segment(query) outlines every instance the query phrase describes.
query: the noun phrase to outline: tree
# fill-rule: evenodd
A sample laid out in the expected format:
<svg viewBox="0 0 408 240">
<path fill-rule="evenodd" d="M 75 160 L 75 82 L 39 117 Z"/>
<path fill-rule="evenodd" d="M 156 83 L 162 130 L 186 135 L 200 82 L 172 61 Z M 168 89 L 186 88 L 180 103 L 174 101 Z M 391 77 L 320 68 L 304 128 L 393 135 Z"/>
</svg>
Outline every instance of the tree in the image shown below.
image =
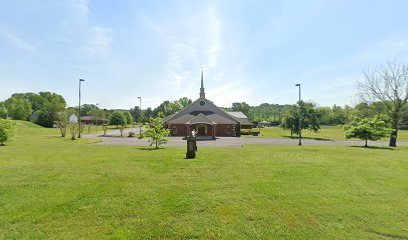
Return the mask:
<svg viewBox="0 0 408 240">
<path fill-rule="evenodd" d="M 126 119 L 127 123 L 128 125 L 129 123 L 129 125 L 134 123 L 133 118 L 130 112 L 128 111 L 126 111 L 123 113 Z"/>
<path fill-rule="evenodd" d="M 15 122 L 5 119 L 0 119 L 0 146 L 4 145 L 4 143 L 11 140 L 15 133 L 16 126 L 15 128 Z"/>
<path fill-rule="evenodd" d="M 368 145 L 368 140 L 374 141 L 379 140 L 383 137 L 385 137 L 392 131 L 386 127 L 386 123 L 377 117 L 373 118 L 365 118 L 361 120 L 356 120 L 352 121 L 349 125 L 345 125 L 344 129 L 347 139 L 353 138 L 357 138 L 365 140 L 365 147 L 369 146 Z"/>
<path fill-rule="evenodd" d="M 0 103 L 0 118 L 6 119 L 8 115 L 8 111 L 5 105 L 5 103 L 1 102 Z"/>
<path fill-rule="evenodd" d="M 123 113 L 123 112 L 118 111 L 114 111 L 111 116 L 110 119 L 109 124 L 112 125 L 116 125 L 118 129 L 119 127 L 120 126 L 125 126 L 127 123 L 127 121 Z"/>
<path fill-rule="evenodd" d="M 404 115 L 403 110 L 407 104 L 408 98 L 408 65 L 395 62 L 389 62 L 384 65 L 368 69 L 363 72 L 364 78 L 359 84 L 360 91 L 359 92 L 361 99 L 365 102 L 372 102 L 379 101 L 383 103 L 390 119 L 392 130 L 390 137 L 389 146 L 395 147 L 397 143 L 398 130 Z"/>
<path fill-rule="evenodd" d="M 149 118 L 153 116 L 153 112 L 151 108 L 149 106 L 145 111 L 145 113 L 143 114 L 145 118 L 149 119 Z M 144 122 L 146 121 L 141 121 Z"/>
<path fill-rule="evenodd" d="M 55 121 L 59 121 L 64 119 L 61 118 L 63 117 L 60 113 L 65 111 L 66 103 L 65 99 L 60 95 L 55 93 L 47 92 L 40 92 L 39 94 L 43 99 L 43 105 L 39 107 L 39 111 L 38 117 L 35 122 L 35 123 L 45 127 L 52 127 Z"/>
<path fill-rule="evenodd" d="M 68 128 L 71 135 L 71 140 L 75 140 L 79 130 L 80 130 L 78 124 L 74 123 L 69 123 L 68 125 L 67 123 L 67 128 Z"/>
<path fill-rule="evenodd" d="M 60 129 L 61 137 L 65 137 L 66 136 L 67 122 L 65 121 L 57 121 L 56 123 L 59 129 Z"/>
<path fill-rule="evenodd" d="M 183 97 L 178 100 L 178 101 L 181 106 L 182 109 L 186 107 L 192 103 L 192 100 L 186 97 Z"/>
<path fill-rule="evenodd" d="M 82 105 L 81 106 L 81 115 L 84 116 L 92 116 L 92 111 L 99 110 L 99 107 L 93 104 L 84 104 Z"/>
<path fill-rule="evenodd" d="M 250 117 L 249 114 L 250 107 L 247 103 L 243 102 L 241 103 L 237 102 L 234 102 L 236 103 L 232 103 L 232 111 L 239 111 L 243 113 L 248 117 Z"/>
<path fill-rule="evenodd" d="M 16 97 L 11 97 L 5 101 L 5 104 L 8 111 L 8 116 L 11 117 L 16 120 L 27 120 L 28 118 L 32 113 L 32 111 L 31 104 L 27 101 L 22 98 Z"/>
<path fill-rule="evenodd" d="M 281 127 L 286 130 L 290 130 L 292 137 L 293 133 L 298 134 L 300 133 L 299 128 L 299 112 L 301 117 L 301 130 L 306 129 L 316 132 L 320 131 L 320 126 L 319 119 L 320 117 L 318 112 L 315 108 L 314 104 L 301 101 L 300 104 L 300 113 L 299 110 L 299 106 L 295 104 L 289 111 L 285 113 L 282 119 Z"/>
<path fill-rule="evenodd" d="M 134 106 L 136 107 L 132 108 L 129 110 L 134 120 L 134 121 L 139 122 L 140 122 L 141 118 L 140 120 L 140 110 L 139 106 Z"/>
<path fill-rule="evenodd" d="M 156 150 L 162 144 L 163 144 L 167 143 L 167 139 L 163 138 L 170 134 L 170 131 L 164 127 L 164 125 L 162 121 L 163 116 L 165 115 L 163 113 L 159 113 L 159 116 L 155 118 L 151 118 L 150 120 L 150 124 L 151 124 L 149 128 L 144 134 L 142 137 L 148 137 L 150 145 L 151 147 L 154 143 Z"/>
</svg>

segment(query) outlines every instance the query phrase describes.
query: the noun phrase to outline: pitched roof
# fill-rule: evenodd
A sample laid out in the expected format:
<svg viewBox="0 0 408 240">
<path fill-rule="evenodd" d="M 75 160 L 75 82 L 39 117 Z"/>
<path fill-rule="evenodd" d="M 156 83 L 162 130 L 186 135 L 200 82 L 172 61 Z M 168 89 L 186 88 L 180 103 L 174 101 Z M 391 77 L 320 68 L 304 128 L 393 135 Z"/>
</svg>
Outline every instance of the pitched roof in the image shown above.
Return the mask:
<svg viewBox="0 0 408 240">
<path fill-rule="evenodd" d="M 228 114 L 234 117 L 239 118 L 247 118 L 245 119 L 249 118 L 242 112 L 227 112 Z"/>
<path fill-rule="evenodd" d="M 188 122 L 200 114 L 202 114 L 216 124 L 235 124 L 239 122 L 238 120 L 226 113 L 215 105 L 213 102 L 205 98 L 199 98 L 188 106 L 172 116 L 169 116 L 163 119 L 163 122 L 170 124 L 184 124 Z M 204 100 L 204 106 L 200 105 L 200 101 L 202 103 Z"/>
<path fill-rule="evenodd" d="M 215 124 L 215 122 L 214 122 L 206 116 L 204 114 L 200 113 L 200 114 L 193 118 L 189 120 L 186 124 L 193 124 L 202 123 L 211 124 Z"/>
</svg>

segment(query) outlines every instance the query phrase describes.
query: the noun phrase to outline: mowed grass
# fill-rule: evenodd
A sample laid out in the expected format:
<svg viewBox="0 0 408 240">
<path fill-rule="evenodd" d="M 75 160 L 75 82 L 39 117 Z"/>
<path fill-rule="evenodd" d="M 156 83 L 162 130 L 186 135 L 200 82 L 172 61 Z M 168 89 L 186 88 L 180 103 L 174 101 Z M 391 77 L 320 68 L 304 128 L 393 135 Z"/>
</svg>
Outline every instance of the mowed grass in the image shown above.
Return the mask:
<svg viewBox="0 0 408 240">
<path fill-rule="evenodd" d="M 310 139 L 323 140 L 346 140 L 344 131 L 342 126 L 322 126 L 320 131 L 317 133 L 307 130 L 302 131 L 302 137 Z M 260 128 L 261 134 L 257 137 L 268 138 L 286 138 L 290 137 L 290 131 L 284 130 L 279 127 L 269 127 L 265 128 Z M 399 130 L 397 140 L 402 141 L 408 141 L 408 130 Z M 297 135 L 293 135 L 294 138 L 297 138 Z M 388 140 L 388 138 L 384 138 L 383 140 Z M 246 137 L 254 137 L 252 136 L 243 136 Z"/>
<path fill-rule="evenodd" d="M 185 147 L 165 147 L 159 150 L 153 150 L 149 147 L 115 146 L 94 145 L 90 140 L 71 141 L 58 137 L 58 130 L 35 127 L 26 123 L 20 123 L 19 131 L 15 142 L 8 146 L 0 147 L 0 239 L 76 239 L 80 238 L 99 239 L 159 239 L 257 239 L 380 239 L 389 238 L 408 239 L 408 148 L 399 147 L 394 150 L 383 148 L 337 147 L 258 146 L 252 145 L 241 148 L 199 148 L 197 159 L 185 160 Z"/>
</svg>

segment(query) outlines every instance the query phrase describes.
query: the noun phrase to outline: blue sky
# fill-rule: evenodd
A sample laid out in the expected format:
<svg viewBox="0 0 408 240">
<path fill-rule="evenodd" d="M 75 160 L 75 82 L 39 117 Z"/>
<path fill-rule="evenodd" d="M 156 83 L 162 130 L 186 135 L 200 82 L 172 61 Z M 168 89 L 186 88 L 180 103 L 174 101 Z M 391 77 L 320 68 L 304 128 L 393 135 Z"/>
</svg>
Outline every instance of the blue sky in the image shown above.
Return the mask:
<svg viewBox="0 0 408 240">
<path fill-rule="evenodd" d="M 220 106 L 228 106 L 237 101 L 244 101 L 252 105 L 263 103 L 295 103 L 297 99 L 296 83 L 302 83 L 303 99 L 315 102 L 319 105 L 354 105 L 358 100 L 355 96 L 358 81 L 364 68 L 393 60 L 406 62 L 408 57 L 408 1 L 235 1 L 175 1 L 41 0 L 0 0 L 0 102 L 16 92 L 52 91 L 64 95 L 70 107 L 78 104 L 78 78 L 86 79 L 83 88 L 83 103 L 99 103 L 102 108 L 129 108 L 139 104 L 137 96 L 143 96 L 143 106 L 155 107 L 164 100 L 173 100 L 185 96 L 196 100 L 199 92 L 201 66 L 204 66 L 204 78 L 207 97 Z"/>
</svg>

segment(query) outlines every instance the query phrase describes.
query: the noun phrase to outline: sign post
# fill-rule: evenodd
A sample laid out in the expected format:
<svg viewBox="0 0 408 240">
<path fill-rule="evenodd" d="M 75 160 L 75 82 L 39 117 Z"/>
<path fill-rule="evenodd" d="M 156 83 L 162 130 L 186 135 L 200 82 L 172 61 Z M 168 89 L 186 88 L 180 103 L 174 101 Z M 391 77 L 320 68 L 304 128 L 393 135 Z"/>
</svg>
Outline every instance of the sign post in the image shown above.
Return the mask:
<svg viewBox="0 0 408 240">
<path fill-rule="evenodd" d="M 197 147 L 196 140 L 195 131 L 193 130 L 190 135 L 186 137 L 187 143 L 187 148 L 186 159 L 194 159 L 196 156 Z"/>
</svg>

